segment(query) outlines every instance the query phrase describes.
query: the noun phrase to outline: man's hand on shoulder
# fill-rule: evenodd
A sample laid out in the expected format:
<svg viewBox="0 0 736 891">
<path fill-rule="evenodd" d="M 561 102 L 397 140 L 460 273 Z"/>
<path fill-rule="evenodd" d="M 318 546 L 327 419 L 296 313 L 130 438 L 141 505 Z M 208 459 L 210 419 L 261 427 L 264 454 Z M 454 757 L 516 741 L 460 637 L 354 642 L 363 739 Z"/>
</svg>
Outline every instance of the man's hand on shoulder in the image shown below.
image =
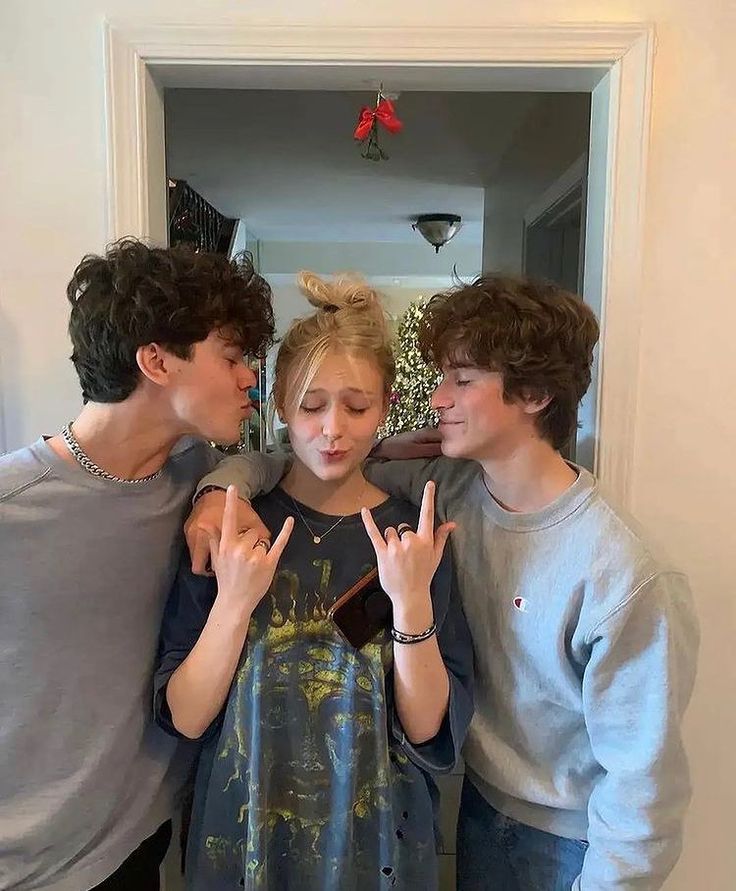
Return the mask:
<svg viewBox="0 0 736 891">
<path fill-rule="evenodd" d="M 383 439 L 371 452 L 371 457 L 382 459 L 401 460 L 437 457 L 441 455 L 441 435 L 436 428 L 425 428 L 420 430 L 403 432 Z"/>
<path fill-rule="evenodd" d="M 226 497 L 226 490 L 214 488 L 205 491 L 197 500 L 184 526 L 184 532 L 191 559 L 193 573 L 200 575 L 213 575 L 210 566 L 210 538 L 213 529 L 220 533 Z M 257 536 L 270 541 L 272 536 L 248 501 L 239 497 L 237 505 L 237 528 L 240 533 L 253 529 L 257 530 Z"/>
</svg>

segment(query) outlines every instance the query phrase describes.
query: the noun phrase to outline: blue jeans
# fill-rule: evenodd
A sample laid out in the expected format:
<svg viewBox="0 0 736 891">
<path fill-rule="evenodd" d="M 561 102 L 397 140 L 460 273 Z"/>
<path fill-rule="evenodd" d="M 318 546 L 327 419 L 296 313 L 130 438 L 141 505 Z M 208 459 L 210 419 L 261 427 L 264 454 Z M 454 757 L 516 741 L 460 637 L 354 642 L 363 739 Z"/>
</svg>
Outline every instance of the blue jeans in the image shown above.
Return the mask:
<svg viewBox="0 0 736 891">
<path fill-rule="evenodd" d="M 580 872 L 587 847 L 586 841 L 560 837 L 525 825 L 499 813 L 484 799 L 472 783 L 466 778 L 463 785 L 458 825 L 457 854 L 457 891 L 569 891 Z"/>
</svg>

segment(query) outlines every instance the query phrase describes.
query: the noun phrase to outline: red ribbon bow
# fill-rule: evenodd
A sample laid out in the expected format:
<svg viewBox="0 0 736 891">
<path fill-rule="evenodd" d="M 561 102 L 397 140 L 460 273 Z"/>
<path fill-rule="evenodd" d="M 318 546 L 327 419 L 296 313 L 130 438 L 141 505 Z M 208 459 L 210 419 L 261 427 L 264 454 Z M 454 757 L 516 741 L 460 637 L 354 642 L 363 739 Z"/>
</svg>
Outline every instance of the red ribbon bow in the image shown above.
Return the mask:
<svg viewBox="0 0 736 891">
<path fill-rule="evenodd" d="M 367 138 L 376 121 L 382 125 L 391 133 L 397 133 L 402 129 L 403 123 L 396 117 L 393 104 L 388 98 L 381 98 L 375 108 L 362 107 L 358 123 L 354 133 L 354 139 L 361 141 Z"/>
</svg>

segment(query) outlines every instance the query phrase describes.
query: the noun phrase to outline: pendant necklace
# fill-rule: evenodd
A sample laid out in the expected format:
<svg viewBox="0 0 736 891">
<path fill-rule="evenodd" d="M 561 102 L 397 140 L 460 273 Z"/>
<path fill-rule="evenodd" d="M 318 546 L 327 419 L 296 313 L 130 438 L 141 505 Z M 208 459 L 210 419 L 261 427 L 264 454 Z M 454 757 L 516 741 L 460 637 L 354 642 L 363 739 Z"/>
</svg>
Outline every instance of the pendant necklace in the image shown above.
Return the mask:
<svg viewBox="0 0 736 891">
<path fill-rule="evenodd" d="M 306 520 L 297 502 L 293 496 L 289 495 L 296 511 L 305 527 L 312 537 L 313 543 L 318 546 L 324 538 L 328 535 L 350 514 L 346 514 L 339 517 L 335 523 L 325 532 L 320 535 L 315 532 Z M 362 499 L 367 487 L 367 480 L 359 497 Z"/>
</svg>

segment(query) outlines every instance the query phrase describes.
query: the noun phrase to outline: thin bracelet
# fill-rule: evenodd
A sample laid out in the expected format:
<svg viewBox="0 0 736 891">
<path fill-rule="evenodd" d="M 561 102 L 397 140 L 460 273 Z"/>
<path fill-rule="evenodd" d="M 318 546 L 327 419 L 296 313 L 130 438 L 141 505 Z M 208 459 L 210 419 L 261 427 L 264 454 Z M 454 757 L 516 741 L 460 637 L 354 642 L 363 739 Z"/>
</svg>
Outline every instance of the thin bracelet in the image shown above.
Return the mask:
<svg viewBox="0 0 736 891">
<path fill-rule="evenodd" d="M 199 499 L 205 495 L 211 492 L 216 491 L 226 492 L 226 489 L 220 486 L 214 485 L 207 485 L 194 494 L 192 501 L 192 505 L 196 504 Z"/>
<path fill-rule="evenodd" d="M 429 628 L 418 634 L 410 634 L 399 631 L 393 627 L 391 630 L 391 636 L 395 642 L 403 644 L 413 644 L 421 642 L 428 639 L 436 633 L 436 624 L 434 621 Z"/>
</svg>

